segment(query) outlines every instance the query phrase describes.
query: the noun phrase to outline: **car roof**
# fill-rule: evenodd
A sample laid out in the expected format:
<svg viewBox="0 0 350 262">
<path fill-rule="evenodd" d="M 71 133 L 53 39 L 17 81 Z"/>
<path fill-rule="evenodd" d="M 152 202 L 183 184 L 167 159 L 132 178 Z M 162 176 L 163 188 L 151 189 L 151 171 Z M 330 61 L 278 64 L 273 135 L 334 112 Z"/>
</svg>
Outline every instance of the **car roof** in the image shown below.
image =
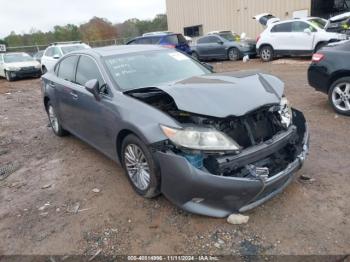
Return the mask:
<svg viewBox="0 0 350 262">
<path fill-rule="evenodd" d="M 291 22 L 302 21 L 307 22 L 313 19 L 321 19 L 323 18 L 315 17 L 306 17 L 304 18 L 297 18 L 285 20 L 283 20 L 276 22 L 270 24 L 269 27 L 270 27 L 274 25 L 286 23 Z"/>
<path fill-rule="evenodd" d="M 95 55 L 103 57 L 114 55 L 120 55 L 134 53 L 140 52 L 157 51 L 163 50 L 166 48 L 161 46 L 155 45 L 122 45 L 120 46 L 112 46 L 95 48 L 89 49 L 85 49 L 68 53 L 71 54 L 86 54 Z"/>
<path fill-rule="evenodd" d="M 150 35 L 144 36 L 140 36 L 136 37 L 133 39 L 132 40 L 140 39 L 144 38 L 148 38 L 161 37 L 167 36 L 180 35 L 177 33 L 172 33 L 168 34 L 164 33 L 165 34 Z"/>
</svg>

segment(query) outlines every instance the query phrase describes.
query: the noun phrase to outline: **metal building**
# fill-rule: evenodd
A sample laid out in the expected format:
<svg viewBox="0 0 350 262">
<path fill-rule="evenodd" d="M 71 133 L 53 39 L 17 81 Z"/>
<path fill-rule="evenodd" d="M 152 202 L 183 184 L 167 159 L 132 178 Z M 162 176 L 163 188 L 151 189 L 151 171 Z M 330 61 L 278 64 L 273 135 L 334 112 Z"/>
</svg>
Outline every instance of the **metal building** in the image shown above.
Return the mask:
<svg viewBox="0 0 350 262">
<path fill-rule="evenodd" d="M 244 32 L 251 37 L 256 37 L 262 30 L 262 26 L 252 19 L 253 16 L 263 13 L 270 13 L 282 19 L 305 16 L 319 16 L 327 18 L 331 16 L 348 10 L 350 0 L 166 0 L 166 5 L 168 20 L 168 27 L 169 31 L 178 32 L 188 36 L 194 37 L 202 35 L 211 31 L 220 30 L 230 30 L 239 34 Z"/>
</svg>

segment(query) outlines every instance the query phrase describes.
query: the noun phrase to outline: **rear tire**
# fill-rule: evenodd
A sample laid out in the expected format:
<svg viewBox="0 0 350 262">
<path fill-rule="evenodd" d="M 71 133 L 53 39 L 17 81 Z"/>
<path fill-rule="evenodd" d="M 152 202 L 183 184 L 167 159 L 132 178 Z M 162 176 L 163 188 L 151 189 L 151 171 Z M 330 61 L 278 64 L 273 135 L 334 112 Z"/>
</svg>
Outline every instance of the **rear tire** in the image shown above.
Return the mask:
<svg viewBox="0 0 350 262">
<path fill-rule="evenodd" d="M 68 135 L 68 133 L 62 126 L 58 117 L 55 109 L 49 101 L 47 104 L 47 112 L 51 128 L 56 136 L 61 137 Z"/>
<path fill-rule="evenodd" d="M 240 51 L 236 48 L 230 48 L 228 51 L 228 59 L 231 61 L 238 61 L 240 58 Z"/>
<path fill-rule="evenodd" d="M 331 105 L 337 113 L 348 116 L 350 116 L 350 77 L 344 77 L 339 79 L 334 82 L 329 90 L 328 97 L 329 95 L 329 101 Z"/>
<path fill-rule="evenodd" d="M 145 198 L 154 198 L 160 194 L 160 170 L 155 160 L 147 146 L 137 137 L 134 135 L 129 135 L 122 141 L 122 165 L 129 180 L 133 188 L 137 193 Z"/>
<path fill-rule="evenodd" d="M 260 48 L 260 57 L 263 62 L 269 62 L 273 60 L 274 58 L 274 51 L 272 47 L 267 45 Z"/>
</svg>

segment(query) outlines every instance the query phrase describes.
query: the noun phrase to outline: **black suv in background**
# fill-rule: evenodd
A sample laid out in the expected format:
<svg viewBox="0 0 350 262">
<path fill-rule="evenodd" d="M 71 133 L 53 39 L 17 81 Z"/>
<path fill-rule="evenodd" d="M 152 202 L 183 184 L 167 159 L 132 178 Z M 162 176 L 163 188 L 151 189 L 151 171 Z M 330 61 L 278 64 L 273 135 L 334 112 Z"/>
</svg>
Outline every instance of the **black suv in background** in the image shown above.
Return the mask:
<svg viewBox="0 0 350 262">
<path fill-rule="evenodd" d="M 308 78 L 309 84 L 317 90 L 328 95 L 330 103 L 338 113 L 350 116 L 350 40 L 331 44 L 323 48 L 313 55 L 312 63 L 309 68 L 308 73 Z"/>
</svg>

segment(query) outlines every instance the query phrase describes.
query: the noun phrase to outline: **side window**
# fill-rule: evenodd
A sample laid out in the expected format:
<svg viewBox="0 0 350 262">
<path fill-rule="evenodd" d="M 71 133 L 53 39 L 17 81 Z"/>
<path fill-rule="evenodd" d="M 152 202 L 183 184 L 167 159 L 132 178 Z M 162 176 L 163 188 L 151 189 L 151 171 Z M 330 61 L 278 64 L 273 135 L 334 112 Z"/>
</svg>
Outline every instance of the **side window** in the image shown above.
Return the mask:
<svg viewBox="0 0 350 262">
<path fill-rule="evenodd" d="M 285 23 L 279 24 L 274 26 L 271 30 L 272 33 L 282 33 L 291 32 L 292 30 L 292 23 L 290 22 Z"/>
<path fill-rule="evenodd" d="M 59 65 L 58 73 L 58 77 L 65 80 L 72 82 L 75 82 L 75 71 L 77 59 L 77 56 L 75 55 L 71 56 L 70 56 L 62 60 Z"/>
<path fill-rule="evenodd" d="M 218 37 L 214 36 L 210 36 L 209 39 L 209 43 L 218 43 L 220 40 Z"/>
<path fill-rule="evenodd" d="M 47 49 L 45 53 L 45 56 L 52 57 L 53 57 L 53 47 L 51 47 Z"/>
<path fill-rule="evenodd" d="M 151 43 L 155 45 L 159 44 L 160 42 L 160 37 L 152 37 L 151 39 Z"/>
<path fill-rule="evenodd" d="M 54 47 L 53 50 L 53 56 L 57 56 L 56 55 L 60 57 L 61 57 L 61 53 L 58 47 Z"/>
<path fill-rule="evenodd" d="M 209 43 L 209 37 L 202 37 L 204 38 L 200 38 L 197 42 L 199 44 L 205 44 Z"/>
<path fill-rule="evenodd" d="M 178 45 L 179 43 L 177 35 L 168 35 L 170 36 L 166 36 L 165 39 L 166 42 L 172 45 Z"/>
<path fill-rule="evenodd" d="M 140 38 L 142 39 L 138 39 L 137 44 L 146 44 L 144 45 L 152 44 L 152 42 L 151 38 Z"/>
<path fill-rule="evenodd" d="M 84 86 L 89 80 L 96 79 L 99 81 L 100 86 L 104 84 L 105 84 L 101 75 L 99 69 L 94 60 L 86 56 L 80 56 L 80 58 L 78 64 L 76 75 L 76 83 L 82 86 Z"/>
<path fill-rule="evenodd" d="M 315 28 L 307 23 L 301 21 L 297 21 L 292 23 L 292 32 L 304 32 L 305 29 L 310 29 L 313 33 L 313 31 Z"/>
</svg>

